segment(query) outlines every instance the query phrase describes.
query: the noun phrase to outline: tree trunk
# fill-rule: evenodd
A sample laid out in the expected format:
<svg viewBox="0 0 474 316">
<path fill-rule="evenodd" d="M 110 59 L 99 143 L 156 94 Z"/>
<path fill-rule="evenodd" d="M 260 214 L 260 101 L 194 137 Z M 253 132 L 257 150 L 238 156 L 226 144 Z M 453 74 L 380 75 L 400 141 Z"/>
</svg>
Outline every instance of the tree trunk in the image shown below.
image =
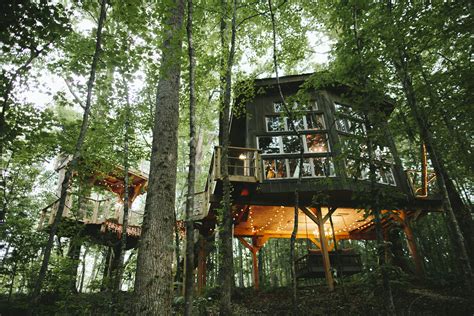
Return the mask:
<svg viewBox="0 0 474 316">
<path fill-rule="evenodd" d="M 101 0 L 100 9 L 100 14 L 97 27 L 95 51 L 93 57 L 89 77 L 87 84 L 87 93 L 81 128 L 76 144 L 73 156 L 70 165 L 67 169 L 61 188 L 61 192 L 58 209 L 53 223 L 51 226 L 50 231 L 41 266 L 33 292 L 32 308 L 34 308 L 37 304 L 39 298 L 42 285 L 45 278 L 54 242 L 54 237 L 62 218 L 62 215 L 64 211 L 68 188 L 74 171 L 77 167 L 78 161 L 81 155 L 82 145 L 83 147 L 88 126 L 89 116 L 91 111 L 92 91 L 95 81 L 97 65 L 101 51 L 102 35 L 102 31 L 106 16 L 106 0 Z"/>
<path fill-rule="evenodd" d="M 89 249 L 89 247 L 86 247 L 83 254 L 81 265 L 81 277 L 79 287 L 79 293 L 81 293 L 83 292 L 84 280 L 85 280 L 86 260 Z"/>
<path fill-rule="evenodd" d="M 401 82 L 408 106 L 410 107 L 411 113 L 415 119 L 419 128 L 421 139 L 425 144 L 437 177 L 437 183 L 441 192 L 443 200 L 443 208 L 445 209 L 451 233 L 456 245 L 455 249 L 461 271 L 465 289 L 467 293 L 472 293 L 472 271 L 463 233 L 460 228 L 460 226 L 453 209 L 447 188 L 446 178 L 447 174 L 439 158 L 434 146 L 434 142 L 432 135 L 418 106 L 416 96 L 411 77 L 408 71 L 408 61 L 409 57 L 406 51 L 400 50 L 398 58 L 393 60 L 394 65 L 398 76 Z"/>
<path fill-rule="evenodd" d="M 221 161 L 221 172 L 223 180 L 222 218 L 220 234 L 221 247 L 220 252 L 220 266 L 219 273 L 221 285 L 220 312 L 223 315 L 232 315 L 231 300 L 231 295 L 233 283 L 233 256 L 232 229 L 231 186 L 228 170 L 228 154 L 231 100 L 232 78 L 232 69 L 234 61 L 235 51 L 236 23 L 236 0 L 233 0 L 231 31 L 231 39 L 230 48 L 225 69 L 220 70 L 225 74 L 224 90 L 221 98 L 222 102 L 221 131 L 221 146 L 222 150 Z M 221 42 L 225 44 L 225 30 L 221 30 Z M 223 13 L 227 11 L 225 2 L 221 2 Z M 222 46 L 222 58 L 224 59 L 226 49 Z M 221 17 L 221 26 L 226 24 L 222 22 L 225 17 Z"/>
<path fill-rule="evenodd" d="M 123 79 L 123 83 L 125 94 L 126 102 L 124 122 L 123 156 L 124 174 L 123 210 L 123 215 L 122 230 L 119 245 L 120 249 L 117 260 L 117 268 L 113 277 L 114 279 L 113 291 L 115 292 L 114 299 L 118 300 L 118 294 L 121 289 L 124 266 L 123 265 L 127 242 L 127 234 L 129 214 L 129 209 L 131 205 L 130 199 L 129 188 L 129 140 L 130 118 L 130 102 L 127 82 Z M 118 301 L 113 302 L 118 304 Z M 115 309 L 116 304 L 114 304 Z"/>
<path fill-rule="evenodd" d="M 168 9 L 165 16 L 162 53 L 156 103 L 150 169 L 149 184 L 138 254 L 135 284 L 136 303 L 135 308 L 135 315 L 171 315 L 172 293 L 172 281 L 173 237 L 177 163 L 179 96 L 181 65 L 182 28 L 184 12 L 184 0 L 177 0 Z"/>
<path fill-rule="evenodd" d="M 184 315 L 188 316 L 192 315 L 193 292 L 194 278 L 194 223 L 192 218 L 194 207 L 194 193 L 196 166 L 196 144 L 195 121 L 195 59 L 192 30 L 193 22 L 193 0 L 187 0 L 187 23 L 186 27 L 187 33 L 189 68 L 189 131 L 190 135 L 189 146 L 189 168 L 187 182 L 186 212 L 185 216 L 186 226 L 186 247 L 184 288 L 185 308 Z"/>
<path fill-rule="evenodd" d="M 82 244 L 82 240 L 80 236 L 76 235 L 71 238 L 68 250 L 67 256 L 69 259 L 68 274 L 70 285 L 69 287 L 72 293 L 77 293 L 77 276 L 79 264 L 79 260 L 81 251 Z"/>
</svg>

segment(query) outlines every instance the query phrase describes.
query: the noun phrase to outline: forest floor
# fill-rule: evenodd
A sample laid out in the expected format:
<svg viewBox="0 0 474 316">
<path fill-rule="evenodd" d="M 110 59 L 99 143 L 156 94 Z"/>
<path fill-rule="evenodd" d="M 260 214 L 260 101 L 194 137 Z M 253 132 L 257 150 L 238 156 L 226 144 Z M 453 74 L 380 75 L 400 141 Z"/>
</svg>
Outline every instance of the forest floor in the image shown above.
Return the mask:
<svg viewBox="0 0 474 316">
<path fill-rule="evenodd" d="M 384 314 L 384 305 L 380 296 L 381 288 L 358 282 L 353 282 L 338 285 L 335 291 L 329 292 L 324 284 L 305 286 L 298 289 L 298 315 L 379 315 Z M 462 297 L 460 289 L 455 286 L 423 286 L 412 283 L 392 282 L 392 287 L 395 306 L 398 315 L 474 315 L 474 303 Z M 55 295 L 45 295 L 37 309 L 38 314 L 43 315 L 131 315 L 130 305 L 133 300 L 133 293 L 123 292 L 118 300 L 124 303 L 116 312 L 111 313 L 111 296 L 107 293 L 77 294 L 66 297 Z M 233 309 L 235 315 L 292 315 L 291 289 L 283 288 L 263 289 L 258 291 L 249 288 L 236 290 L 233 296 Z M 204 295 L 195 298 L 194 315 L 218 315 L 218 289 L 209 289 Z M 28 298 L 14 296 L 9 303 L 5 297 L 0 297 L 0 315 L 22 315 L 26 314 L 28 303 Z M 175 302 L 174 309 L 177 315 L 182 314 L 182 299 L 177 298 Z"/>
</svg>

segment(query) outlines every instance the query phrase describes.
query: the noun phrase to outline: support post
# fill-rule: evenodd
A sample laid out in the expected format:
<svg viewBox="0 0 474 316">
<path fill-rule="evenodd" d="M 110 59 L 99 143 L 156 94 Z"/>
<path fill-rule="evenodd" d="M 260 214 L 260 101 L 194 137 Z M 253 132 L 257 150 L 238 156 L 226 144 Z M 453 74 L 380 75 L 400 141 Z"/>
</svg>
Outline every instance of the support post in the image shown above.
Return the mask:
<svg viewBox="0 0 474 316">
<path fill-rule="evenodd" d="M 253 271 L 253 277 L 255 291 L 259 289 L 259 277 L 258 264 L 258 260 L 257 256 L 258 250 L 255 249 L 251 250 L 252 255 Z"/>
<path fill-rule="evenodd" d="M 252 239 L 252 245 L 251 245 L 242 237 L 238 237 L 239 240 L 245 247 L 249 249 L 252 255 L 253 271 L 253 277 L 255 291 L 259 289 L 259 282 L 258 261 L 257 254 L 266 241 L 268 241 L 269 237 L 267 236 L 254 236 Z"/>
<path fill-rule="evenodd" d="M 410 227 L 406 212 L 405 210 L 401 210 L 400 216 L 402 221 L 402 227 L 406 237 L 409 251 L 413 259 L 415 266 L 416 275 L 419 279 L 424 277 L 424 271 L 423 260 L 419 253 L 412 228 Z"/>
<path fill-rule="evenodd" d="M 317 225 L 318 225 L 320 241 L 324 267 L 326 280 L 330 291 L 334 291 L 334 282 L 333 277 L 330 270 L 330 263 L 328 251 L 328 247 L 327 240 L 325 234 L 324 227 L 324 223 L 321 211 L 321 210 L 320 206 L 316 207 L 316 215 L 318 219 Z"/>
</svg>

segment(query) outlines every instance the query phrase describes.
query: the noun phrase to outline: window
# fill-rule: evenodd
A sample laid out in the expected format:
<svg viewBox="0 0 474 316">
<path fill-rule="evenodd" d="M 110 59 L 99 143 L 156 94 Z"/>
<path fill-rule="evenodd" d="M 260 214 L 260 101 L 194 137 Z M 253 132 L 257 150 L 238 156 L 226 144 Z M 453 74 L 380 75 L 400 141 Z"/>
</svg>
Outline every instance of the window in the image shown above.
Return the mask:
<svg viewBox="0 0 474 316">
<path fill-rule="evenodd" d="M 368 164 L 365 162 L 361 162 L 360 161 L 358 165 L 355 160 L 351 159 L 346 159 L 346 169 L 348 177 L 353 179 L 370 180 L 370 170 Z M 396 186 L 396 182 L 393 173 L 393 166 L 385 164 L 381 166 L 379 161 L 375 172 L 377 182 L 380 183 L 389 185 Z"/>
<path fill-rule="evenodd" d="M 313 153 L 325 153 L 329 151 L 327 136 L 326 134 L 307 134 L 306 136 L 305 134 L 306 144 L 306 152 Z"/>
<path fill-rule="evenodd" d="M 285 159 L 274 159 L 270 160 L 264 160 L 264 164 L 265 176 L 266 179 L 285 178 L 287 177 L 286 167 L 286 163 Z"/>
<path fill-rule="evenodd" d="M 296 136 L 292 135 L 293 136 L 282 136 L 283 149 L 283 153 L 299 153 L 301 150 L 301 143 L 300 139 Z"/>
<path fill-rule="evenodd" d="M 278 136 L 266 136 L 262 137 L 258 137 L 258 145 L 259 149 L 261 149 L 263 154 L 273 154 L 280 153 L 280 137 Z"/>
<path fill-rule="evenodd" d="M 306 130 L 317 130 L 326 129 L 325 125 L 324 118 L 322 114 L 318 114 L 313 113 L 305 115 Z"/>
<path fill-rule="evenodd" d="M 341 132 L 359 135 L 365 135 L 366 133 L 365 125 L 361 122 L 362 118 L 359 114 L 353 111 L 351 107 L 336 103 L 334 104 L 335 108 L 336 124 L 336 129 Z"/>
<path fill-rule="evenodd" d="M 314 169 L 314 173 L 316 177 L 331 176 L 335 176 L 335 168 L 331 158 L 327 157 L 324 157 L 320 158 L 313 158 Z"/>
<path fill-rule="evenodd" d="M 285 120 L 283 117 L 279 116 L 268 116 L 264 119 L 266 119 L 266 127 L 268 132 L 281 131 L 286 131 Z"/>
<path fill-rule="evenodd" d="M 274 102 L 273 104 L 274 108 L 274 112 L 277 113 L 285 112 L 284 111 L 284 107 L 282 102 Z"/>
<path fill-rule="evenodd" d="M 293 123 L 296 130 L 304 130 L 305 128 L 305 122 L 303 117 L 298 118 L 294 119 L 293 118 Z M 289 118 L 286 118 L 287 128 L 287 130 L 292 131 L 293 131 L 293 126 L 292 128 L 291 122 Z"/>
</svg>

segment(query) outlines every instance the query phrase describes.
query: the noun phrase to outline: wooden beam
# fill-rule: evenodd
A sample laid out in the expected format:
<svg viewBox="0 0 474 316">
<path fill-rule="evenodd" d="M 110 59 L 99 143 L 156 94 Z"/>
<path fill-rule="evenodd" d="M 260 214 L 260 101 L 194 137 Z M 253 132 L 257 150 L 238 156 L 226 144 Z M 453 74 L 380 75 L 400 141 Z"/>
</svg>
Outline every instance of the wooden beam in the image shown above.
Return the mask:
<svg viewBox="0 0 474 316">
<path fill-rule="evenodd" d="M 325 234 L 324 228 L 324 224 L 320 207 L 316 207 L 316 215 L 318 219 L 318 224 L 319 234 L 321 246 L 321 250 L 322 254 L 326 280 L 330 291 L 334 291 L 334 282 L 330 269 L 330 263 L 328 251 L 327 240 Z"/>
<path fill-rule="evenodd" d="M 306 207 L 300 207 L 301 209 L 305 214 L 307 216 L 315 223 L 318 225 L 319 225 L 319 219 L 314 214 L 311 210 Z"/>
<path fill-rule="evenodd" d="M 242 237 L 238 237 L 238 239 L 244 246 L 250 250 L 252 257 L 253 278 L 254 283 L 254 287 L 257 291 L 259 288 L 259 281 L 258 264 L 258 260 L 257 255 L 259 248 L 256 246 L 251 245 Z M 254 243 L 254 239 L 256 244 L 259 242 L 255 240 L 259 237 L 255 237 L 251 239 L 253 244 Z"/>
<path fill-rule="evenodd" d="M 337 207 L 332 207 L 332 208 L 330 207 L 327 214 L 326 214 L 322 220 L 322 222 L 323 224 L 327 222 L 327 221 L 337 209 Z"/>
<path fill-rule="evenodd" d="M 254 247 L 247 242 L 243 237 L 237 237 L 238 239 L 242 244 L 243 245 L 247 248 L 252 252 L 254 251 Z"/>
</svg>

